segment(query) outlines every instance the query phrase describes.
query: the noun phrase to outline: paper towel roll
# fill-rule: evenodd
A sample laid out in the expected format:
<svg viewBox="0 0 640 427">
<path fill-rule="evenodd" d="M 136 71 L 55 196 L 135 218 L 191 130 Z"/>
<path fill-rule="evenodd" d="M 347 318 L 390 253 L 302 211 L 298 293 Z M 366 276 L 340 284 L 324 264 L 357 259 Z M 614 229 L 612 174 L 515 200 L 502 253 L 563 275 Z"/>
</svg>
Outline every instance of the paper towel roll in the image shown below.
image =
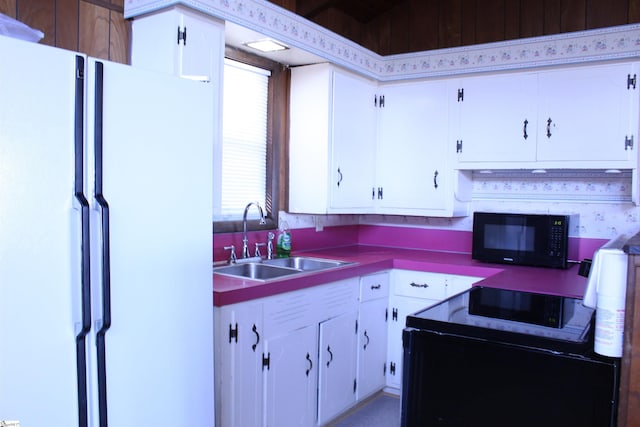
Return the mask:
<svg viewBox="0 0 640 427">
<path fill-rule="evenodd" d="M 616 239 L 610 241 L 596 252 L 583 302 L 586 306 L 596 308 L 596 318 L 594 351 L 600 354 L 611 357 L 621 357 L 623 341 L 627 278 L 627 266 L 628 256 L 623 252 L 622 247 L 627 240 L 627 236 L 621 236 Z"/>
<path fill-rule="evenodd" d="M 599 354 L 611 357 L 622 357 L 625 310 L 625 297 L 613 297 L 599 296 L 596 311 L 596 320 L 594 346 L 594 351 Z"/>
</svg>

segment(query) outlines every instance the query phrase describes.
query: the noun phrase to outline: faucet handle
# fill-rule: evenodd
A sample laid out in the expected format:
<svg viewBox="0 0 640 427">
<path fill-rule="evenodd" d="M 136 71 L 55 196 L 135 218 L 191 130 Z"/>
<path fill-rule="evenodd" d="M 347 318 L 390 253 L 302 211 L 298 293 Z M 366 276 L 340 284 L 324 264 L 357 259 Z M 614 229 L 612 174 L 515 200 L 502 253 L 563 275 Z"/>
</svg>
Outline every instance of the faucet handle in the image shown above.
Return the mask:
<svg viewBox="0 0 640 427">
<path fill-rule="evenodd" d="M 229 245 L 231 246 L 226 246 L 222 248 L 225 250 L 230 250 L 230 256 L 229 263 L 233 264 L 236 263 L 237 259 L 237 257 L 235 251 L 235 246 L 233 245 Z"/>
<path fill-rule="evenodd" d="M 272 259 L 273 257 L 273 252 L 274 246 L 273 248 L 273 243 L 275 236 L 274 232 L 269 232 L 267 236 L 268 236 L 267 249 L 267 259 Z"/>
<path fill-rule="evenodd" d="M 257 257 L 261 257 L 261 253 L 259 248 L 262 246 L 266 246 L 266 243 L 262 243 L 256 242 L 255 245 L 255 251 L 254 256 Z"/>
</svg>

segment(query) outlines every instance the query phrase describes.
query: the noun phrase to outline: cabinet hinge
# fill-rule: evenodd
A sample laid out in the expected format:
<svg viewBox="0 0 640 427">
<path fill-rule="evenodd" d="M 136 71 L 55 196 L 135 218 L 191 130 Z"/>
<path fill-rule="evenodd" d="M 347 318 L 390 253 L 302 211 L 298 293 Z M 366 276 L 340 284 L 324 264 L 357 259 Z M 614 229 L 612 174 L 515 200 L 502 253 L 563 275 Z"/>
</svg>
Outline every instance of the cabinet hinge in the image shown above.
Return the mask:
<svg viewBox="0 0 640 427">
<path fill-rule="evenodd" d="M 460 102 L 464 101 L 464 90 L 463 88 L 459 88 L 457 94 L 457 101 Z"/>
<path fill-rule="evenodd" d="M 625 150 L 632 150 L 633 148 L 634 143 L 634 139 L 633 135 L 630 137 L 626 137 L 625 135 Z"/>
<path fill-rule="evenodd" d="M 180 41 L 184 42 L 183 43 L 183 45 L 186 45 L 187 34 L 187 30 L 186 25 L 182 30 L 180 26 L 178 26 L 177 31 L 177 44 L 180 44 Z"/>
<path fill-rule="evenodd" d="M 395 375 L 396 371 L 396 364 L 394 362 L 390 362 L 390 366 L 389 371 L 391 375 Z"/>
<path fill-rule="evenodd" d="M 397 321 L 398 319 L 398 310 L 397 308 L 393 308 L 392 311 L 392 319 L 393 321 Z"/>
<path fill-rule="evenodd" d="M 461 140 L 456 140 L 456 153 L 461 153 L 462 151 L 463 141 Z"/>
<path fill-rule="evenodd" d="M 263 372 L 266 366 L 267 370 L 270 370 L 270 354 L 269 352 L 265 358 L 265 356 L 263 352 L 262 361 L 262 368 Z"/>
<path fill-rule="evenodd" d="M 236 322 L 235 326 L 235 329 L 234 329 L 232 324 L 229 324 L 229 343 L 231 343 L 234 338 L 236 343 L 238 342 L 238 325 Z"/>
<path fill-rule="evenodd" d="M 636 74 L 633 75 L 633 77 L 629 74 L 628 73 L 627 84 L 627 89 L 630 89 L 631 87 L 634 89 L 636 89 Z"/>
</svg>

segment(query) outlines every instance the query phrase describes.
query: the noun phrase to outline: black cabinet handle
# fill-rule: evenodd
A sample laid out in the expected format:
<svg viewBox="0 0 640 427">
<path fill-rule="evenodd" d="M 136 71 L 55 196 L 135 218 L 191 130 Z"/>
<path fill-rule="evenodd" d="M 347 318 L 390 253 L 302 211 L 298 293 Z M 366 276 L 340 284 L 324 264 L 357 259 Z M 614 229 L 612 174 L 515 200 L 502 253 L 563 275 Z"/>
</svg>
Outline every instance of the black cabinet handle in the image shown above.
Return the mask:
<svg viewBox="0 0 640 427">
<path fill-rule="evenodd" d="M 527 129 L 528 121 L 526 118 L 523 123 L 523 137 L 525 140 L 528 138 Z"/>
<path fill-rule="evenodd" d="M 438 186 L 437 178 L 439 174 L 437 170 L 435 170 L 433 180 L 435 190 L 436 188 L 437 190 Z"/>
<path fill-rule="evenodd" d="M 363 347 L 363 348 L 365 351 L 370 342 L 370 339 L 368 335 L 366 329 L 364 332 L 364 336 L 367 340 Z"/>
<path fill-rule="evenodd" d="M 328 345 L 327 350 L 330 356 L 330 358 L 327 362 L 326 365 L 328 368 L 333 359 L 333 354 L 330 348 Z"/>
<path fill-rule="evenodd" d="M 340 185 L 343 179 L 343 175 L 339 167 L 337 170 L 337 172 L 339 176 L 338 183 L 337 181 L 337 186 L 340 187 Z"/>
<path fill-rule="evenodd" d="M 414 287 L 427 288 L 429 287 L 429 285 L 425 283 L 421 284 L 416 283 L 411 281 L 410 286 Z"/>
<path fill-rule="evenodd" d="M 252 328 L 252 330 L 256 336 L 256 341 L 252 346 L 253 351 L 255 352 L 258 344 L 259 344 L 260 340 L 260 336 L 257 330 L 257 328 L 255 324 L 254 324 Z"/>
<path fill-rule="evenodd" d="M 308 377 L 311 370 L 312 370 L 313 366 L 312 359 L 311 361 L 310 355 L 308 352 L 306 355 L 306 360 L 308 361 L 309 365 L 308 369 L 306 371 L 306 376 Z"/>
<path fill-rule="evenodd" d="M 546 135 L 548 139 L 549 138 L 552 136 L 551 130 L 550 132 L 552 121 L 550 117 L 547 121 L 547 131 Z"/>
<path fill-rule="evenodd" d="M 373 290 L 376 290 L 381 289 L 381 285 L 379 284 L 375 285 L 371 285 L 371 287 L 369 287 Z"/>
</svg>

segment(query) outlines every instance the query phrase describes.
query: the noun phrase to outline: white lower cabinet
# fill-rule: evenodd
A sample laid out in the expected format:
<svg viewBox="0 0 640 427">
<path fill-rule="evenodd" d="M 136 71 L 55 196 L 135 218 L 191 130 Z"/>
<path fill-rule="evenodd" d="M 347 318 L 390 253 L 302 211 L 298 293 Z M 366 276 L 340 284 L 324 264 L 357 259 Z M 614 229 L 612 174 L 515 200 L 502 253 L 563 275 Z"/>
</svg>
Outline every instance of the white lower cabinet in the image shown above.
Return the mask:
<svg viewBox="0 0 640 427">
<path fill-rule="evenodd" d="M 263 305 L 261 300 L 247 302 L 215 308 L 215 339 L 214 343 L 216 426 L 257 426 L 262 425 L 262 390 L 263 322 Z"/>
<path fill-rule="evenodd" d="M 361 400 L 380 390 L 385 387 L 387 348 L 387 316 L 388 298 L 365 302 L 360 305 L 359 318 L 358 351 L 358 370 L 356 399 Z"/>
<path fill-rule="evenodd" d="M 356 399 L 361 400 L 380 390 L 385 387 L 387 351 L 387 326 L 389 295 L 389 272 L 383 272 L 361 277 L 360 282 L 360 304 L 358 318 L 358 335 L 357 376 Z"/>
<path fill-rule="evenodd" d="M 315 423 L 316 403 L 317 371 L 317 325 L 311 325 L 277 337 L 267 339 L 265 343 L 265 360 L 263 364 L 264 382 L 264 424 L 252 424 L 272 427 L 285 426 L 311 426 Z"/>
<path fill-rule="evenodd" d="M 319 329 L 319 363 L 318 368 L 319 372 L 318 389 L 318 424 L 323 425 L 356 403 L 356 373 L 357 307 L 354 310 L 339 316 L 327 320 L 321 323 Z"/>
<path fill-rule="evenodd" d="M 395 269 L 391 271 L 389 306 L 387 369 L 386 386 L 399 392 L 402 386 L 402 369 L 403 355 L 402 332 L 406 325 L 406 317 L 433 305 L 472 286 L 472 284 L 483 278 L 479 277 Z"/>
<path fill-rule="evenodd" d="M 399 392 L 402 384 L 402 332 L 408 315 L 419 311 L 467 288 L 482 278 L 396 269 L 364 276 L 356 277 L 283 294 L 215 308 L 215 381 L 216 427 L 270 426 L 323 426 L 357 403 L 385 387 Z"/>
</svg>

